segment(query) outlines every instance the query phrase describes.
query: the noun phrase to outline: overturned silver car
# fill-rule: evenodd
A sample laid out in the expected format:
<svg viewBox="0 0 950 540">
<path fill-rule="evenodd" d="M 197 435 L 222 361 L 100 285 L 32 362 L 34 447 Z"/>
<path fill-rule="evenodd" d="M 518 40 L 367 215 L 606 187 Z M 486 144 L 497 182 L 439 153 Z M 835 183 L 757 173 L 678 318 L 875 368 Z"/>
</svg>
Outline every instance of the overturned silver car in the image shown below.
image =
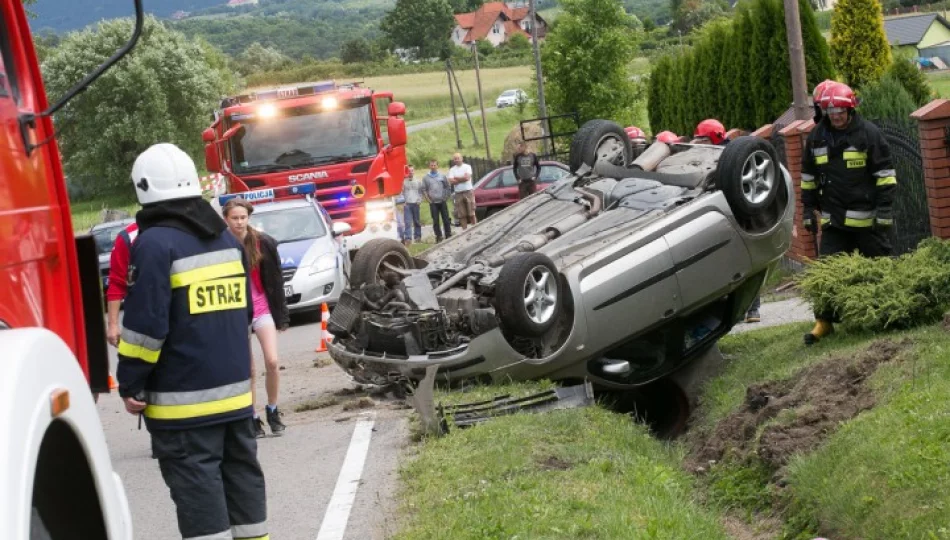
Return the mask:
<svg viewBox="0 0 950 540">
<path fill-rule="evenodd" d="M 328 327 L 335 337 L 328 347 L 331 357 L 359 383 L 376 384 L 423 378 L 426 367 L 437 363 L 442 381 L 551 379 L 556 380 L 589 380 L 603 388 L 632 389 L 673 373 L 707 351 L 741 319 L 770 271 L 790 246 L 794 208 L 792 185 L 773 148 L 764 138 L 740 137 L 723 146 L 655 143 L 634 160 L 624 130 L 612 122 L 596 120 L 584 125 L 571 143 L 571 175 L 413 258 L 400 243 L 389 240 L 371 241 L 358 252 L 352 266 L 351 283 L 332 312 Z"/>
</svg>

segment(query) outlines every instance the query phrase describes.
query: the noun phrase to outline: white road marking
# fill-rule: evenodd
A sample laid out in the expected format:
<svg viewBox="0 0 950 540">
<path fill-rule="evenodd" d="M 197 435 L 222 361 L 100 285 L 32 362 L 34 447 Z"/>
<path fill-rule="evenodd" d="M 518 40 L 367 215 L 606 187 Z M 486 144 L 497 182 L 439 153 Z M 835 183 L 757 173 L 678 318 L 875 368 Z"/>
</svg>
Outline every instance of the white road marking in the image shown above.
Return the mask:
<svg viewBox="0 0 950 540">
<path fill-rule="evenodd" d="M 357 421 L 336 485 L 317 536 L 317 540 L 342 540 L 359 485 L 369 447 L 376 415 L 371 413 L 360 417 Z"/>
</svg>

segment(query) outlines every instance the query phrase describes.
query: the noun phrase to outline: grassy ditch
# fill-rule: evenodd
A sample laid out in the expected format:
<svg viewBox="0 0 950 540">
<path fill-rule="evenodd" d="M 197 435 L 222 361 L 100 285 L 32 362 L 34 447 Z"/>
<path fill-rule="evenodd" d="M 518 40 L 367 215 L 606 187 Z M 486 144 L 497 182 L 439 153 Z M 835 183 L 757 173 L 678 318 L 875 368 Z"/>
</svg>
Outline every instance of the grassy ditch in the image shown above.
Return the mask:
<svg viewBox="0 0 950 540">
<path fill-rule="evenodd" d="M 497 419 L 477 427 L 425 442 L 417 455 L 401 469 L 403 512 L 407 519 L 395 539 L 449 538 L 460 539 L 511 538 L 618 539 L 641 538 L 726 538 L 714 514 L 700 506 L 695 496 L 691 478 L 679 468 L 679 453 L 650 437 L 643 427 L 599 408 L 585 408 L 534 415 L 523 414 Z M 519 386 L 465 394 L 464 402 L 508 391 L 524 395 L 539 388 Z"/>
<path fill-rule="evenodd" d="M 729 360 L 722 374 L 705 385 L 691 431 L 673 444 L 660 443 L 626 417 L 598 407 L 503 418 L 441 438 L 424 440 L 401 471 L 403 508 L 399 538 L 811 538 L 919 538 L 950 539 L 950 412 L 950 333 L 941 325 L 876 335 L 840 332 L 807 349 L 800 341 L 809 324 L 795 324 L 729 336 L 720 343 Z M 538 385 L 481 388 L 477 393 L 443 394 L 442 401 L 471 401 L 502 393 L 525 394 L 538 390 Z"/>
</svg>

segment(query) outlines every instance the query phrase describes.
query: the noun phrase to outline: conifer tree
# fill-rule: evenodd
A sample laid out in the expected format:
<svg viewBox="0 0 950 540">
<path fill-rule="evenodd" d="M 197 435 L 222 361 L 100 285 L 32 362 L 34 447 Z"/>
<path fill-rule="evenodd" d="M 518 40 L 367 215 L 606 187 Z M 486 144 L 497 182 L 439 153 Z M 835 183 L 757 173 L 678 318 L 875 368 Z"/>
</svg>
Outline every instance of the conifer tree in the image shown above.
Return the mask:
<svg viewBox="0 0 950 540">
<path fill-rule="evenodd" d="M 880 78 L 891 63 L 891 52 L 884 32 L 881 5 L 878 0 L 839 0 L 835 6 L 831 21 L 831 59 L 838 72 L 847 84 L 857 89 Z"/>
</svg>

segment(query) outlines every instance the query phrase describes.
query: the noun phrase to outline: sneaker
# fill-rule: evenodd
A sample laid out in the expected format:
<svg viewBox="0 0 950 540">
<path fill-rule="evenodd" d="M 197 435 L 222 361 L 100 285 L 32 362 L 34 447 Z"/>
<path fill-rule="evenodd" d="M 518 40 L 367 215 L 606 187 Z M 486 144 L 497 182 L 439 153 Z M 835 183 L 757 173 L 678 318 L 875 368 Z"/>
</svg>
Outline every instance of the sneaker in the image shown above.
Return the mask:
<svg viewBox="0 0 950 540">
<path fill-rule="evenodd" d="M 275 408 L 272 412 L 269 408 L 266 409 L 267 421 L 274 436 L 280 436 L 286 427 L 281 420 L 282 413 L 280 412 L 279 408 Z"/>
<path fill-rule="evenodd" d="M 255 434 L 255 438 L 262 438 L 266 436 L 266 434 L 264 430 L 264 426 L 263 422 L 260 417 L 255 417 L 254 420 Z"/>
<path fill-rule="evenodd" d="M 761 317 L 759 311 L 754 309 L 748 311 L 745 318 L 745 323 L 756 323 L 761 321 Z"/>
</svg>

